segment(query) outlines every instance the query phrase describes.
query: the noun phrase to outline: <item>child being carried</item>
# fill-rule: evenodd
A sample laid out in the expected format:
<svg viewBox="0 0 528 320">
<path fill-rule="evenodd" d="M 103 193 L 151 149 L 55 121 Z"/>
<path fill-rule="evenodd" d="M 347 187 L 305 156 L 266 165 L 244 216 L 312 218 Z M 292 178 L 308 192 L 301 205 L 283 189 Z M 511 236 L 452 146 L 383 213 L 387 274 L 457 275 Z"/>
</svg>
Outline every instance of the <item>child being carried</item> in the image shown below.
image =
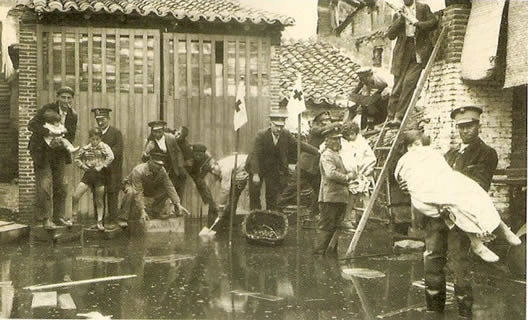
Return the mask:
<svg viewBox="0 0 528 320">
<path fill-rule="evenodd" d="M 63 146 L 69 153 L 74 153 L 79 150 L 79 147 L 74 147 L 69 140 L 64 137 L 67 132 L 67 130 L 63 124 L 62 124 L 60 115 L 56 112 L 52 110 L 47 110 L 43 115 L 45 123 L 43 127 L 49 130 L 49 134 L 44 137 L 45 142 L 52 148 Z"/>
<path fill-rule="evenodd" d="M 518 245 L 522 242 L 501 219 L 489 195 L 480 185 L 470 178 L 452 169 L 440 154 L 428 146 L 424 146 L 424 142 L 429 139 L 419 132 L 410 132 L 405 135 L 404 143 L 408 151 L 398 161 L 394 174 L 398 182 L 405 182 L 411 198 L 412 205 L 424 215 L 435 218 L 443 218 L 450 228 L 456 226 L 467 234 L 470 240 L 472 251 L 487 262 L 495 262 L 499 260 L 498 256 L 483 244 L 490 241 L 496 237 L 491 233 L 496 230 L 496 234 L 502 236 L 509 244 Z"/>
</svg>

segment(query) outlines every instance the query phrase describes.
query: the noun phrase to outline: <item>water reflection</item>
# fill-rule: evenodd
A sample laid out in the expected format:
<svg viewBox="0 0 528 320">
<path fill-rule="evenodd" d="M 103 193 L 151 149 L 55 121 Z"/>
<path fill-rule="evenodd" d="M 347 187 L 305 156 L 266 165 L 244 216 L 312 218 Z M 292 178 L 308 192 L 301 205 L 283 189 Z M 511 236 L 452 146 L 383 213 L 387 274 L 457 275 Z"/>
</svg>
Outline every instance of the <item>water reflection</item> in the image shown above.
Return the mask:
<svg viewBox="0 0 528 320">
<path fill-rule="evenodd" d="M 1 301 L 0 318 L 76 318 L 76 314 L 96 311 L 114 318 L 221 319 L 396 319 L 423 318 L 423 290 L 411 284 L 423 278 L 421 254 L 351 260 L 337 260 L 311 255 L 313 234 L 309 230 L 302 233 L 301 245 L 297 247 L 294 229 L 281 246 L 274 248 L 248 245 L 239 233 L 235 235 L 231 251 L 225 236 L 219 235 L 214 240 L 204 241 L 197 236 L 200 226 L 190 226 L 186 234 L 149 234 L 145 238 L 130 240 L 125 238 L 54 246 L 40 243 L 0 248 L 0 285 Z M 525 319 L 525 286 L 518 283 L 485 279 L 475 285 L 475 319 Z M 77 310 L 63 310 L 58 307 L 32 308 L 32 293 L 22 288 L 30 285 L 96 278 L 134 273 L 135 278 L 119 281 L 95 283 L 58 289 L 57 294 L 69 293 L 76 305 Z M 382 272 L 385 277 L 370 279 L 351 277 L 343 273 L 343 268 L 366 268 Z M 447 305 L 446 318 L 457 314 L 454 305 Z"/>
</svg>

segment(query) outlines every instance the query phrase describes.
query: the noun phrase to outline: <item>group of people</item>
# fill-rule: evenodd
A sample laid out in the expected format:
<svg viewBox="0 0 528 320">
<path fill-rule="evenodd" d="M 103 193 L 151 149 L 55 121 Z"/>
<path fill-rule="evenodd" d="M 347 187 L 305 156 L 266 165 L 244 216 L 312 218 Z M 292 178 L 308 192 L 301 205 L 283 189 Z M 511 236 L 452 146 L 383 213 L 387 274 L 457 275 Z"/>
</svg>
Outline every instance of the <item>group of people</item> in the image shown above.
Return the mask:
<svg viewBox="0 0 528 320">
<path fill-rule="evenodd" d="M 386 79 L 371 68 L 365 67 L 356 71 L 360 83 L 348 97 L 356 103 L 349 109 L 349 117 L 353 118 L 356 114 L 361 114 L 361 129 L 374 130 L 374 126 L 387 120 L 390 127 L 399 127 L 411 100 L 422 71 L 428 61 L 433 49 L 431 37 L 431 32 L 437 28 L 438 20 L 427 5 L 413 0 L 403 0 L 404 5 L 399 12 L 395 13 L 392 23 L 387 31 L 386 36 L 391 40 L 396 40 L 392 55 L 391 73 L 394 77 L 392 88 Z"/>
<path fill-rule="evenodd" d="M 69 87 L 62 87 L 57 90 L 57 100 L 42 107 L 28 123 L 28 129 L 32 132 L 28 148 L 34 164 L 38 207 L 36 221 L 46 229 L 54 229 L 57 225 L 72 226 L 72 217 L 79 217 L 79 200 L 89 190 L 93 192 L 96 221 L 94 228 L 102 231 L 115 229 L 129 220 L 138 220 L 153 217 L 165 218 L 187 212 L 181 205 L 187 175 L 191 176 L 204 202 L 209 204 L 210 216 L 217 214 L 218 209 L 204 179 L 208 172 L 219 173 L 219 168 L 205 146 L 200 144 L 191 145 L 187 140 L 188 131 L 185 127 L 171 132 L 164 121 L 153 121 L 149 123 L 151 133 L 147 140 L 141 158 L 143 162 L 138 165 L 123 179 L 122 174 L 123 152 L 123 138 L 120 130 L 110 124 L 111 108 L 92 108 L 97 126 L 88 130 L 88 143 L 81 147 L 73 146 L 77 128 L 78 116 L 71 106 L 75 92 Z M 65 178 L 65 166 L 73 162 L 84 173 L 72 196 L 72 210 L 66 213 L 66 204 L 67 184 Z M 145 202 L 145 197 L 153 198 L 152 204 Z M 119 204 L 119 194 L 122 190 L 124 196 Z"/>
</svg>

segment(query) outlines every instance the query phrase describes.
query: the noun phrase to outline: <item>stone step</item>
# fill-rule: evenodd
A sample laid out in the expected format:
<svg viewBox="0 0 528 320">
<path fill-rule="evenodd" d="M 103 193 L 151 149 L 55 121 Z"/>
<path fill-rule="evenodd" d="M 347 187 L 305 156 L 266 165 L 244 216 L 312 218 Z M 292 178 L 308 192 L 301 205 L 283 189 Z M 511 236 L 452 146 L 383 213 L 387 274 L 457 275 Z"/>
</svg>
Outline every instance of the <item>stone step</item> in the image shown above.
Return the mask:
<svg viewBox="0 0 528 320">
<path fill-rule="evenodd" d="M 31 238 L 35 241 L 45 241 L 58 243 L 62 243 L 71 242 L 76 240 L 80 240 L 82 235 L 82 225 L 74 225 L 70 227 L 58 226 L 54 229 L 48 230 L 41 226 L 35 226 L 31 227 Z"/>
<path fill-rule="evenodd" d="M 16 241 L 25 238 L 29 235 L 29 227 L 26 225 L 10 222 L 0 221 L 0 244 L 4 244 Z"/>
</svg>

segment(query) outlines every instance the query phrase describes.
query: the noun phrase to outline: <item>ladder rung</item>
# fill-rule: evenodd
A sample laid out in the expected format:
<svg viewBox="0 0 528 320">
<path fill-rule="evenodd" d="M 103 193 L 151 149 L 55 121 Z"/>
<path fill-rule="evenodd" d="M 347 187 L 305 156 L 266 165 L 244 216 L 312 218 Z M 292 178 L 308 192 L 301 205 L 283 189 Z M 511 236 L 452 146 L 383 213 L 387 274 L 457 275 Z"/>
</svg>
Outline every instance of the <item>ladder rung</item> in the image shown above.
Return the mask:
<svg viewBox="0 0 528 320">
<path fill-rule="evenodd" d="M 378 150 L 387 151 L 391 149 L 391 147 L 384 146 L 382 147 L 376 147 L 375 150 Z"/>
<path fill-rule="evenodd" d="M 374 167 L 374 170 L 381 170 L 385 167 Z"/>
</svg>

